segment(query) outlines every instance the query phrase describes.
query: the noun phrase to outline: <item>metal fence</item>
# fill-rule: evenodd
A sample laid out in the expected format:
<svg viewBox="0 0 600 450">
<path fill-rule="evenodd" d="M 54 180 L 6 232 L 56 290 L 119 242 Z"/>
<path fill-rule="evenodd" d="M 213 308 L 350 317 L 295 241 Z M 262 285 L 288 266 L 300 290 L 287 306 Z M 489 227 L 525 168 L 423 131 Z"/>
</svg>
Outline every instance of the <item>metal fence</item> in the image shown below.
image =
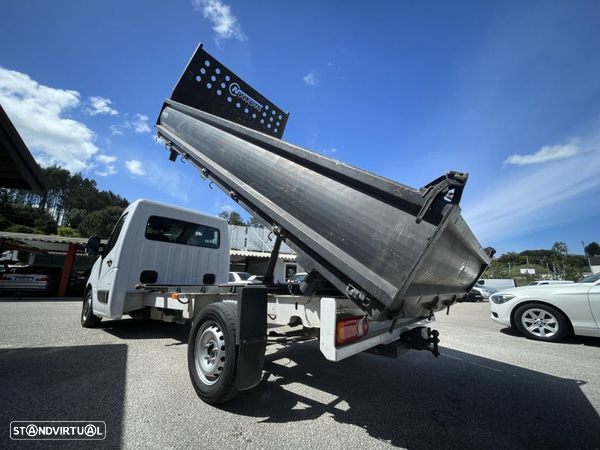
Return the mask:
<svg viewBox="0 0 600 450">
<path fill-rule="evenodd" d="M 266 252 L 271 252 L 275 241 L 275 237 L 272 233 L 269 240 L 270 230 L 263 228 L 249 227 L 234 225 L 229 225 L 230 243 L 231 249 L 238 250 Z M 296 254 L 286 243 L 281 243 L 280 252 L 284 254 Z"/>
</svg>

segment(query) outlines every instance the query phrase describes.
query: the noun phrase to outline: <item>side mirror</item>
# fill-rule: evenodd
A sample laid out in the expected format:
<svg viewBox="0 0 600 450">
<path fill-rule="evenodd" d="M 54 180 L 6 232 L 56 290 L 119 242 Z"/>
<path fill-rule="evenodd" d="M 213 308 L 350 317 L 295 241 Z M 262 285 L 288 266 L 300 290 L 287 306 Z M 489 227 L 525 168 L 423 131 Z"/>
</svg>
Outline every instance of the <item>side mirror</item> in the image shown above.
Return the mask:
<svg viewBox="0 0 600 450">
<path fill-rule="evenodd" d="M 101 246 L 101 241 L 99 237 L 91 237 L 88 241 L 86 247 L 86 254 L 89 256 L 95 256 L 100 255 L 102 254 L 104 249 L 102 245 Z"/>
</svg>

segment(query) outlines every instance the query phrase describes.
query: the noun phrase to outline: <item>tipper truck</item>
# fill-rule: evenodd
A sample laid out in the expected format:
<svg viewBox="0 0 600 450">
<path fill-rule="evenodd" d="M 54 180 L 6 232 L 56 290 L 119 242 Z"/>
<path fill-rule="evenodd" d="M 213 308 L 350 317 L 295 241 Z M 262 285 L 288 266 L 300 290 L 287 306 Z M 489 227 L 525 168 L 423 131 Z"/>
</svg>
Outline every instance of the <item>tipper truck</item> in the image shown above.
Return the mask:
<svg viewBox="0 0 600 450">
<path fill-rule="evenodd" d="M 450 171 L 417 190 L 281 140 L 289 116 L 205 51 L 200 44 L 168 100 L 164 102 L 156 124 L 157 137 L 164 142 L 171 162 L 181 158 L 197 168 L 203 178 L 218 187 L 273 232 L 273 248 L 262 283 L 233 288 L 226 284 L 229 252 L 226 223 L 221 219 L 187 210 L 147 201 L 137 201 L 126 210 L 106 245 L 91 237 L 87 251 L 98 255 L 83 301 L 82 326 L 95 326 L 102 317 L 118 318 L 125 314 L 192 323 L 188 344 L 188 367 L 195 390 L 204 401 L 213 404 L 225 402 L 260 383 L 267 343 L 319 339 L 319 349 L 327 360 L 337 361 L 365 351 L 393 359 L 410 349 L 427 350 L 438 356 L 439 333 L 431 328 L 436 313 L 464 300 L 491 260 L 462 218 L 459 204 L 468 174 Z M 273 272 L 282 241 L 292 248 L 307 275 L 301 284 L 275 284 Z M 284 331 L 268 332 L 268 321 L 287 326 Z"/>
</svg>

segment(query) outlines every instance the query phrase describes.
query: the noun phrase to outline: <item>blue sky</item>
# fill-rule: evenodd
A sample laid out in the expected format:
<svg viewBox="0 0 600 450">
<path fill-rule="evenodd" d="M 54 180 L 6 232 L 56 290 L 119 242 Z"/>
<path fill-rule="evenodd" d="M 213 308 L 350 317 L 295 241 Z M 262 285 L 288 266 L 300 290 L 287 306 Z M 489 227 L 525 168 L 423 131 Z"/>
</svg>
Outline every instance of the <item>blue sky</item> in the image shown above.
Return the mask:
<svg viewBox="0 0 600 450">
<path fill-rule="evenodd" d="M 362 2 L 282 2 L 219 0 L 52 2 L 23 0 L 4 4 L 0 60 L 0 101 L 41 165 L 58 164 L 96 179 L 100 188 L 109 189 L 131 200 L 147 198 L 217 214 L 223 209 L 243 211 L 218 190 L 211 191 L 195 169 L 179 162 L 170 163 L 162 146 L 154 142 L 153 126 L 163 101 L 171 91 L 199 42 L 214 56 L 291 115 L 283 139 L 416 188 L 452 169 L 471 173 L 462 202 L 463 214 L 483 246 L 494 246 L 501 252 L 550 247 L 556 241 L 565 241 L 572 253 L 582 253 L 581 242 L 600 241 L 600 52 L 599 1 L 432 2 L 384 1 L 366 5 Z"/>
</svg>

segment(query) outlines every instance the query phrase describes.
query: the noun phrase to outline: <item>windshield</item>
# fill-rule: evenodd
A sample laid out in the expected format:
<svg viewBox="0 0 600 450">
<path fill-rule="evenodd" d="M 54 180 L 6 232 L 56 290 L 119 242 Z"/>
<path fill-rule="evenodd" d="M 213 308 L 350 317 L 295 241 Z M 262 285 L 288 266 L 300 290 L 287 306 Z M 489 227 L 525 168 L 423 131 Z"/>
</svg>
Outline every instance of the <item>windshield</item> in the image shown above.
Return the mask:
<svg viewBox="0 0 600 450">
<path fill-rule="evenodd" d="M 251 275 L 250 273 L 242 272 L 237 272 L 237 274 L 242 281 L 246 281 Z"/>
<path fill-rule="evenodd" d="M 581 283 L 593 283 L 599 280 L 600 280 L 600 271 L 599 273 L 592 275 L 581 280 Z"/>
</svg>

